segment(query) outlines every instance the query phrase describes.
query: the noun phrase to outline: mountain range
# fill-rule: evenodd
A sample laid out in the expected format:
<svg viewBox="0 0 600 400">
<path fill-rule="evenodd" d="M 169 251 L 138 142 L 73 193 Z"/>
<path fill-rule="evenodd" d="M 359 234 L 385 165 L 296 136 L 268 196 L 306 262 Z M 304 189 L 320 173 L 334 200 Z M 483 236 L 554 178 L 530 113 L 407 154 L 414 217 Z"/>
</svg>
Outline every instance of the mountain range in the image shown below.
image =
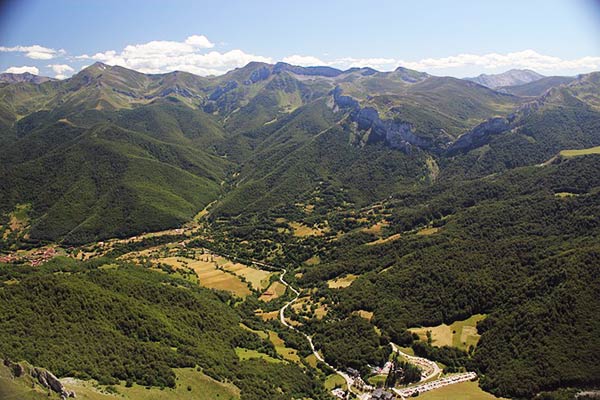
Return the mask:
<svg viewBox="0 0 600 400">
<path fill-rule="evenodd" d="M 469 371 L 477 373 L 480 395 L 481 389 L 503 398 L 574 399 L 578 390 L 600 384 L 599 223 L 600 203 L 600 71 L 573 77 L 545 77 L 525 70 L 475 80 L 436 76 L 404 68 L 383 72 L 368 68 L 339 69 L 253 62 L 220 76 L 201 77 L 186 72 L 148 74 L 96 62 L 65 81 L 10 75 L 0 83 L 0 256 L 0 398 L 31 391 L 31 398 L 49 398 L 39 384 L 54 373 L 69 385 L 78 384 L 78 398 L 103 398 L 119 393 L 136 398 L 163 394 L 180 398 L 232 398 L 244 400 L 304 398 L 329 399 L 339 377 L 332 368 L 361 375 L 374 385 L 378 384 L 372 368 L 389 362 L 393 345 L 438 363 L 446 374 Z"/>
<path fill-rule="evenodd" d="M 432 75 L 402 68 L 387 73 L 361 67 L 343 71 L 327 67 L 298 67 L 283 63 L 272 65 L 254 62 L 218 77 L 201 77 L 182 72 L 150 75 L 98 62 L 66 80 L 41 82 L 26 77 L 0 87 L 0 183 L 1 187 L 0 208 L 6 216 L 19 204 L 31 204 L 30 239 L 80 243 L 109 237 L 122 236 L 179 225 L 227 191 L 228 195 L 217 207 L 217 212 L 230 215 L 275 204 L 281 205 L 298 196 L 308 196 L 315 182 L 324 182 L 346 192 L 349 201 L 362 205 L 389 195 L 399 187 L 455 176 L 479 176 L 522 165 L 543 162 L 564 148 L 588 147 L 600 144 L 597 133 L 599 108 L 599 73 L 585 74 L 571 81 L 550 80 L 542 86 L 549 88 L 538 97 L 529 96 L 535 89 L 525 89 L 521 96 L 485 87 L 471 81 Z"/>
</svg>

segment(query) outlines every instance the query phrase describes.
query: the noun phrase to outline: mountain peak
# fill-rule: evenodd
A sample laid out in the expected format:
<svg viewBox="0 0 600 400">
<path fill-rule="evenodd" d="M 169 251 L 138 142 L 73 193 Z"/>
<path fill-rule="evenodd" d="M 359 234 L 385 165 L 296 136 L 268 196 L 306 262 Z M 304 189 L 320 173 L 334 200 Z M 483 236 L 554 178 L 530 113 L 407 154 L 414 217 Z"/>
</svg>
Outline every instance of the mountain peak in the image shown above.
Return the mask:
<svg viewBox="0 0 600 400">
<path fill-rule="evenodd" d="M 464 78 L 465 79 L 493 89 L 505 86 L 514 86 L 529 83 L 542 79 L 545 76 L 529 69 L 512 69 L 499 74 L 481 74 L 476 77 Z"/>
<path fill-rule="evenodd" d="M 28 72 L 22 73 L 0 73 L 0 83 L 17 83 L 24 82 L 38 84 L 46 82 L 55 80 L 55 79 L 43 76 L 32 74 Z"/>
</svg>

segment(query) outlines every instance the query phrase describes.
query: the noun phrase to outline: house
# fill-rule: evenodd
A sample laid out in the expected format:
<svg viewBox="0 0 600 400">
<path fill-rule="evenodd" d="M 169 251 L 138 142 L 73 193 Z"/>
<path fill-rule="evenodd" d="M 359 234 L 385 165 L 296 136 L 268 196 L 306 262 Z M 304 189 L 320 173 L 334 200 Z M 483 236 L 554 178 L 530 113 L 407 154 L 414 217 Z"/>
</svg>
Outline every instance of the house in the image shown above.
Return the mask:
<svg viewBox="0 0 600 400">
<path fill-rule="evenodd" d="M 395 398 L 394 394 L 390 392 L 384 390 L 380 388 L 377 389 L 372 392 L 370 399 L 371 400 L 391 400 Z"/>
<path fill-rule="evenodd" d="M 358 370 L 349 367 L 348 369 L 347 367 L 347 373 L 352 377 L 356 377 L 360 376 L 360 372 Z"/>
</svg>

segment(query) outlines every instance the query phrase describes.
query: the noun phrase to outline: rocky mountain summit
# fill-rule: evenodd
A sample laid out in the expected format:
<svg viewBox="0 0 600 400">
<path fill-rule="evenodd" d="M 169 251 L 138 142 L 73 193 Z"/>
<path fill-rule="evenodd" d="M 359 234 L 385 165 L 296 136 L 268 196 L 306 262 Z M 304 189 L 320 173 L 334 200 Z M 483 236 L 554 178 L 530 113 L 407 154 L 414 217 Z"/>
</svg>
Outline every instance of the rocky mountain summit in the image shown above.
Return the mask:
<svg viewBox="0 0 600 400">
<path fill-rule="evenodd" d="M 511 69 L 511 70 L 498 74 L 481 74 L 477 77 L 465 78 L 465 79 L 493 89 L 501 87 L 521 85 L 536 81 L 544 78 L 544 76 L 534 71 L 526 69 Z"/>
</svg>

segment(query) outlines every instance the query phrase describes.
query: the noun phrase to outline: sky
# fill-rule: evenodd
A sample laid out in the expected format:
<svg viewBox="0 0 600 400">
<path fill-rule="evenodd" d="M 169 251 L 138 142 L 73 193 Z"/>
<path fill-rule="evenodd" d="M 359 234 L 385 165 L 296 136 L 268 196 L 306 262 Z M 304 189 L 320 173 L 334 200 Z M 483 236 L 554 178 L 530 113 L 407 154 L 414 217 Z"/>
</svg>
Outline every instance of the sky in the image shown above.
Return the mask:
<svg viewBox="0 0 600 400">
<path fill-rule="evenodd" d="M 250 0 L 189 1 L 185 0 L 0 0 L 0 72 L 27 72 L 64 79 L 97 61 L 112 65 L 119 65 L 147 73 L 159 73 L 181 70 L 201 75 L 218 75 L 252 61 L 273 62 L 282 61 L 297 65 L 327 65 L 342 69 L 365 65 L 385 72 L 401 66 L 434 74 L 461 77 L 502 72 L 512 68 L 532 69 L 546 75 L 571 75 L 600 70 L 600 0 L 423 0 L 417 1 L 395 0 L 320 0 L 316 1 Z"/>
</svg>

